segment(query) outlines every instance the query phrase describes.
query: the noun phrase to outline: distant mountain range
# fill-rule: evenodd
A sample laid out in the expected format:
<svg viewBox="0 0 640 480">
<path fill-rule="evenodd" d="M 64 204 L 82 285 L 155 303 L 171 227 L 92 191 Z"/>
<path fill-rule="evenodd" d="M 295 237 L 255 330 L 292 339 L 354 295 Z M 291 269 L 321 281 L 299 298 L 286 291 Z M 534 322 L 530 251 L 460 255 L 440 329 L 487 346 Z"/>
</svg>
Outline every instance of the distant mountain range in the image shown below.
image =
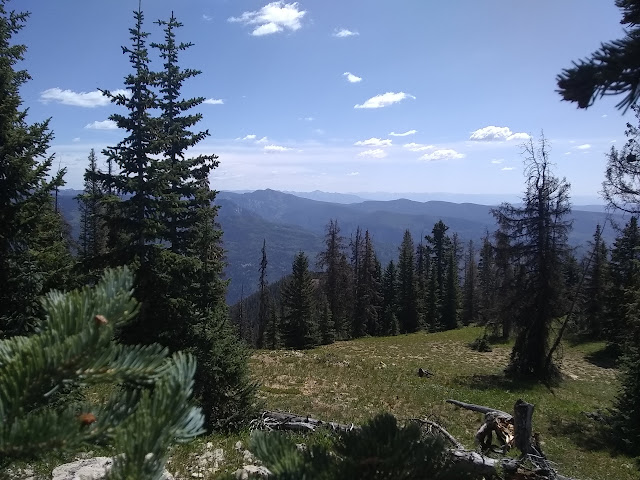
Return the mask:
<svg viewBox="0 0 640 480">
<path fill-rule="evenodd" d="M 431 233 L 434 224 L 441 219 L 449 228 L 449 234 L 457 233 L 464 244 L 472 239 L 477 246 L 487 231 L 493 232 L 496 228 L 490 206 L 473 203 L 455 203 L 443 201 L 421 202 L 407 199 L 381 200 L 362 200 L 360 196 L 319 192 L 293 194 L 268 189 L 244 193 L 220 192 L 215 202 L 220 206 L 218 220 L 224 232 L 223 240 L 228 264 L 225 275 L 231 279 L 227 299 L 230 304 L 237 302 L 243 292 L 246 297 L 257 289 L 262 243 L 266 240 L 268 263 L 268 279 L 272 283 L 290 272 L 294 255 L 301 250 L 306 252 L 313 268 L 318 252 L 322 251 L 325 228 L 330 219 L 337 220 L 343 236 L 348 239 L 358 226 L 370 232 L 379 258 L 384 263 L 396 258 L 405 228 L 410 230 L 416 243 Z M 606 215 L 601 205 L 574 206 L 572 214 L 573 228 L 569 238 L 572 245 L 583 250 L 591 239 L 598 223 L 604 224 Z M 68 220 L 76 237 L 79 231 L 79 213 L 75 197 L 80 191 L 63 190 L 59 197 L 60 207 Z M 609 245 L 615 237 L 615 231 L 608 226 L 603 233 Z"/>
</svg>

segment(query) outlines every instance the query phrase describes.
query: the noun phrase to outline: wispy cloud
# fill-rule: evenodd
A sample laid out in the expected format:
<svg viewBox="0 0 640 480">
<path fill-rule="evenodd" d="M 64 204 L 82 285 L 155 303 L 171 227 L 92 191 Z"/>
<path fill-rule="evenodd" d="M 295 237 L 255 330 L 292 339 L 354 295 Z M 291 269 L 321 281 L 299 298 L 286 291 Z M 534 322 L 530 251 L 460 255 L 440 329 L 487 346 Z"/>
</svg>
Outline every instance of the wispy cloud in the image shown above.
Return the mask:
<svg viewBox="0 0 640 480">
<path fill-rule="evenodd" d="M 362 152 L 357 155 L 360 157 L 377 158 L 381 159 L 387 156 L 387 154 L 384 150 L 380 149 L 371 149 Z"/>
<path fill-rule="evenodd" d="M 208 22 L 213 20 L 213 17 L 205 14 L 203 14 L 202 17 L 203 20 Z"/>
<path fill-rule="evenodd" d="M 391 136 L 402 137 L 412 135 L 418 132 L 414 128 L 414 130 L 410 130 L 403 133 L 390 132 L 389 135 Z"/>
<path fill-rule="evenodd" d="M 349 83 L 357 83 L 362 81 L 362 78 L 355 75 L 349 72 L 342 73 L 344 74 L 342 75 L 345 76 Z"/>
<path fill-rule="evenodd" d="M 264 147 L 264 152 L 267 153 L 277 153 L 291 151 L 292 149 L 290 148 L 278 145 L 267 145 L 265 146 Z"/>
<path fill-rule="evenodd" d="M 520 132 L 515 133 L 511 131 L 509 127 L 486 126 L 471 133 L 470 140 L 475 141 L 499 141 L 522 140 L 526 140 L 531 137 L 526 133 Z"/>
<path fill-rule="evenodd" d="M 504 167 L 500 170 L 503 171 L 511 171 L 515 169 L 515 167 Z"/>
<path fill-rule="evenodd" d="M 286 3 L 283 1 L 276 1 L 270 3 L 258 10 L 244 12 L 240 17 L 230 17 L 227 21 L 241 23 L 245 25 L 257 25 L 250 34 L 254 36 L 262 36 L 281 32 L 285 30 L 296 31 L 301 28 L 301 21 L 307 11 L 300 10 L 298 2 Z"/>
<path fill-rule="evenodd" d="M 587 150 L 591 148 L 591 145 L 589 144 L 584 144 L 577 146 L 574 148 L 581 150 Z"/>
<path fill-rule="evenodd" d="M 381 94 L 368 99 L 362 104 L 358 104 L 353 107 L 359 109 L 371 109 L 382 108 L 399 102 L 407 98 L 415 99 L 415 97 L 411 95 L 404 92 L 386 92 L 388 93 Z"/>
<path fill-rule="evenodd" d="M 435 148 L 435 146 L 431 145 L 427 145 L 411 142 L 413 143 L 404 144 L 403 147 L 413 152 L 417 152 L 421 151 L 430 150 Z"/>
<path fill-rule="evenodd" d="M 269 140 L 268 139 L 266 136 L 263 136 L 263 137 L 257 140 L 256 141 L 257 144 L 264 144 L 268 143 Z"/>
<path fill-rule="evenodd" d="M 344 38 L 354 36 L 358 36 L 359 34 L 358 32 L 349 30 L 350 29 L 341 28 L 343 29 L 336 29 L 334 33 L 333 34 L 334 37 L 340 38 Z"/>
<path fill-rule="evenodd" d="M 348 176 L 355 176 L 360 175 L 360 172 L 354 171 L 356 172 L 351 172 L 346 175 Z"/>
<path fill-rule="evenodd" d="M 420 157 L 420 160 L 428 161 L 447 160 L 463 158 L 465 157 L 465 154 L 460 153 L 452 149 L 440 149 L 428 154 L 425 154 Z"/>
<path fill-rule="evenodd" d="M 43 91 L 40 95 L 40 100 L 46 104 L 50 102 L 59 103 L 65 105 L 84 107 L 89 108 L 105 106 L 111 103 L 108 97 L 105 96 L 98 90 L 90 92 L 77 92 L 70 90 L 65 90 L 55 87 Z M 131 94 L 128 90 L 120 89 L 110 92 L 114 95 L 118 95 L 122 94 L 128 96 Z"/>
<path fill-rule="evenodd" d="M 308 116 L 310 117 L 303 117 L 298 119 L 301 120 L 305 121 L 310 122 L 314 121 L 314 117 Z"/>
<path fill-rule="evenodd" d="M 504 162 L 504 160 L 502 159 L 492 159 L 491 162 L 493 164 L 500 164 Z"/>
<path fill-rule="evenodd" d="M 101 130 L 114 130 L 118 128 L 116 122 L 108 119 L 103 121 L 95 121 L 86 125 L 84 128 L 86 129 Z"/>
<path fill-rule="evenodd" d="M 204 104 L 215 105 L 220 105 L 224 104 L 224 101 L 225 100 L 221 99 L 210 98 L 203 101 Z"/>
<path fill-rule="evenodd" d="M 258 137 L 254 134 L 248 134 L 241 138 L 238 138 L 235 140 L 239 140 L 248 141 L 254 140 Z"/>
<path fill-rule="evenodd" d="M 358 141 L 353 144 L 356 146 L 362 146 L 383 147 L 387 147 L 392 145 L 392 139 L 382 139 L 373 137 L 366 140 Z"/>
</svg>

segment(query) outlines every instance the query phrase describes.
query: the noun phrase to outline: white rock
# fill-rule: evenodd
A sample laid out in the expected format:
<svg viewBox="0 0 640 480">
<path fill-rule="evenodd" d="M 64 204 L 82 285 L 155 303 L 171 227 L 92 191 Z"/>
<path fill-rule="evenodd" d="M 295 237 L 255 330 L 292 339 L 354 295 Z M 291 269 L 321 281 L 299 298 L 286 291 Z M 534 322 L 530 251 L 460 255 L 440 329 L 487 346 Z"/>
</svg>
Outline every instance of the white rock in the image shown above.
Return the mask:
<svg viewBox="0 0 640 480">
<path fill-rule="evenodd" d="M 243 451 L 243 462 L 246 464 L 252 464 L 256 463 L 257 458 L 248 450 Z"/>
<path fill-rule="evenodd" d="M 237 480 L 246 480 L 254 478 L 267 478 L 272 474 L 267 468 L 263 466 L 249 465 L 245 465 L 243 468 L 236 470 L 233 474 Z"/>
<path fill-rule="evenodd" d="M 242 441 L 237 441 L 235 444 L 234 448 L 236 451 L 240 451 L 243 450 L 243 445 Z"/>
<path fill-rule="evenodd" d="M 110 457 L 93 457 L 95 458 L 83 459 L 62 465 L 55 468 L 52 473 L 52 480 L 100 480 L 104 478 L 107 472 L 111 467 L 114 460 Z M 165 470 L 162 477 L 163 480 L 174 480 L 172 475 Z"/>
</svg>

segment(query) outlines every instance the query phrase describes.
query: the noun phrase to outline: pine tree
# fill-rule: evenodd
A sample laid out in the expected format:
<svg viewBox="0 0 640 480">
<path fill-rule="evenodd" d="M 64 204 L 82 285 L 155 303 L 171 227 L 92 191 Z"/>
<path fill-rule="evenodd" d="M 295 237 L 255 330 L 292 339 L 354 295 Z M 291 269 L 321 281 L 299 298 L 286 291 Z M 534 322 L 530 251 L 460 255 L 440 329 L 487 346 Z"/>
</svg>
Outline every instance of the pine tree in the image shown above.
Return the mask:
<svg viewBox="0 0 640 480">
<path fill-rule="evenodd" d="M 538 149 L 534 148 L 532 139 L 525 147 L 526 159 L 525 166 L 526 188 L 522 206 L 503 205 L 492 211 L 502 232 L 510 241 L 510 250 L 513 263 L 522 267 L 522 287 L 516 294 L 521 308 L 509 312 L 514 315 L 518 332 L 511 356 L 510 371 L 516 374 L 546 379 L 555 374 L 557 370 L 553 361 L 550 343 L 551 326 L 554 319 L 564 313 L 562 275 L 562 262 L 568 250 L 567 236 L 572 224 L 566 217 L 570 212 L 569 196 L 569 184 L 553 175 L 546 140 L 542 136 Z"/>
<path fill-rule="evenodd" d="M 443 299 L 446 291 L 445 284 L 445 277 L 447 270 L 447 263 L 449 259 L 449 251 L 453 248 L 451 239 L 446 233 L 449 228 L 441 219 L 434 226 L 432 230 L 432 234 L 425 237 L 428 243 L 428 247 L 432 257 L 432 261 L 435 266 L 436 280 L 441 296 L 441 303 Z"/>
<path fill-rule="evenodd" d="M 421 326 L 428 326 L 428 318 L 426 308 L 427 287 L 429 278 L 430 262 L 429 252 L 425 245 L 424 246 L 421 240 L 416 249 L 416 284 L 418 300 L 419 322 Z"/>
<path fill-rule="evenodd" d="M 325 296 L 320 303 L 320 306 L 318 314 L 319 320 L 319 331 L 321 344 L 326 345 L 334 343 L 336 338 L 335 329 L 335 325 L 332 316 L 329 304 Z"/>
<path fill-rule="evenodd" d="M 445 330 L 453 329 L 457 328 L 458 324 L 459 294 L 459 284 L 457 267 L 457 263 L 455 259 L 454 249 L 451 249 L 449 253 L 449 258 L 447 262 L 447 270 L 445 286 L 445 292 L 443 299 L 442 317 L 441 321 Z"/>
<path fill-rule="evenodd" d="M 414 243 L 410 231 L 406 229 L 400 248 L 398 264 L 398 318 L 401 333 L 409 333 L 416 332 L 420 327 L 418 315 L 418 303 L 417 299 L 414 256 Z"/>
<path fill-rule="evenodd" d="M 132 296 L 132 274 L 126 269 L 106 272 L 94 288 L 86 288 L 65 294 L 57 291 L 48 292 L 43 302 L 47 315 L 47 321 L 39 332 L 28 337 L 18 337 L 0 342 L 0 403 L 2 407 L 3 427 L 0 431 L 0 468 L 15 459 L 30 459 L 52 451 L 72 453 L 88 443 L 105 442 L 113 443 L 117 453 L 109 478 L 160 478 L 168 455 L 167 449 L 172 443 L 188 441 L 202 432 L 203 414 L 191 404 L 190 398 L 196 361 L 190 356 L 178 352 L 169 358 L 167 350 L 158 345 L 140 346 L 124 346 L 114 341 L 114 331 L 136 314 L 137 306 Z M 82 387 L 98 383 L 110 385 L 119 384 L 107 401 L 94 404 L 85 399 L 81 403 L 56 405 L 55 391 L 67 386 Z"/>
<path fill-rule="evenodd" d="M 124 107 L 128 111 L 127 115 L 113 114 L 108 118 L 128 135 L 114 147 L 109 147 L 102 152 L 117 166 L 119 171 L 104 180 L 119 197 L 119 201 L 112 204 L 107 222 L 108 229 L 114 236 L 110 256 L 115 265 L 138 263 L 142 275 L 137 275 L 139 290 L 141 277 L 146 275 L 146 269 L 153 244 L 159 242 L 163 235 L 158 212 L 158 203 L 163 190 L 163 179 L 155 173 L 160 171 L 161 162 L 153 156 L 161 152 L 159 141 L 159 120 L 153 116 L 153 110 L 158 107 L 157 97 L 153 90 L 154 75 L 150 68 L 150 61 L 146 45 L 148 33 L 143 31 L 144 16 L 142 10 L 134 12 L 135 26 L 129 30 L 132 47 L 122 47 L 123 53 L 128 54 L 133 73 L 126 75 L 124 82 L 128 92 L 115 94 L 107 90 L 101 91 L 115 105 Z"/>
<path fill-rule="evenodd" d="M 581 312 L 583 319 L 585 332 L 589 337 L 600 339 L 608 316 L 607 307 L 607 298 L 610 287 L 610 283 L 608 253 L 606 245 L 602 237 L 602 227 L 598 224 L 595 231 L 592 243 L 591 259 L 585 276 Z"/>
<path fill-rule="evenodd" d="M 429 320 L 429 329 L 432 331 L 440 331 L 444 329 L 442 319 L 441 296 L 437 278 L 436 264 L 432 264 L 427 287 L 426 307 L 428 322 Z"/>
<path fill-rule="evenodd" d="M 282 303 L 285 312 L 283 318 L 285 337 L 285 345 L 290 348 L 303 349 L 311 348 L 319 344 L 320 340 L 317 322 L 315 315 L 316 310 L 314 296 L 314 286 L 311 275 L 308 269 L 308 259 L 304 252 L 299 252 L 293 261 L 291 278 L 282 291 Z"/>
<path fill-rule="evenodd" d="M 477 289 L 478 276 L 474 245 L 471 239 L 468 245 L 464 271 L 464 281 L 462 289 L 462 309 L 461 320 L 465 326 L 477 321 L 478 294 Z"/>
<path fill-rule="evenodd" d="M 352 310 L 348 307 L 353 303 L 351 294 L 352 288 L 352 273 L 345 252 L 344 237 L 341 236 L 337 220 L 331 220 L 326 228 L 325 241 L 325 250 L 319 253 L 317 259 L 317 267 L 325 269 L 323 285 L 325 294 L 328 300 L 338 339 L 347 339 L 351 334 L 349 322 Z"/>
<path fill-rule="evenodd" d="M 611 277 L 611 288 L 608 294 L 607 308 L 609 312 L 606 323 L 603 327 L 605 336 L 611 347 L 620 351 L 624 343 L 628 319 L 628 305 L 633 303 L 636 290 L 640 289 L 640 262 L 640 228 L 637 217 L 632 216 L 614 242 L 611 253 L 610 269 Z"/>
<path fill-rule="evenodd" d="M 394 262 L 391 260 L 385 269 L 383 276 L 382 286 L 383 302 L 383 306 L 382 335 L 396 335 L 399 333 L 398 314 L 398 295 L 397 274 Z"/>
<path fill-rule="evenodd" d="M 268 263 L 266 252 L 266 239 L 263 239 L 263 244 L 261 252 L 262 255 L 259 269 L 260 273 L 259 284 L 259 301 L 258 326 L 258 347 L 262 349 L 264 342 L 264 330 L 269 319 L 269 294 L 267 288 L 268 284 L 266 271 Z"/>
<path fill-rule="evenodd" d="M 46 153 L 53 135 L 49 128 L 49 120 L 28 124 L 27 119 L 27 109 L 21 109 L 22 101 L 18 90 L 31 78 L 26 70 L 16 70 L 14 65 L 23 60 L 26 46 L 12 43 L 12 37 L 22 29 L 29 14 L 6 10 L 6 0 L 0 0 L 0 223 L 0 338 L 30 332 L 42 316 L 42 312 L 38 297 L 53 285 L 64 288 L 70 260 L 62 217 L 54 209 L 51 193 L 64 184 L 64 169 L 49 177 L 54 158 Z"/>
<path fill-rule="evenodd" d="M 482 239 L 482 246 L 479 253 L 478 276 L 478 295 L 479 299 L 478 314 L 480 324 L 484 325 L 493 321 L 495 314 L 497 289 L 496 288 L 495 259 L 494 248 L 490 240 L 488 232 Z"/>
<path fill-rule="evenodd" d="M 380 329 L 379 316 L 379 312 L 382 300 L 380 291 L 381 287 L 378 280 L 377 267 L 378 264 L 369 232 L 367 230 L 364 237 L 361 255 L 360 266 L 357 271 L 355 294 L 355 308 L 353 320 L 353 336 L 357 338 L 366 335 L 376 335 Z"/>
<path fill-rule="evenodd" d="M 264 337 L 264 348 L 267 348 L 275 350 L 281 346 L 280 323 L 280 319 L 276 307 L 272 304 L 270 307 L 269 317 L 269 321 L 265 328 Z"/>
</svg>

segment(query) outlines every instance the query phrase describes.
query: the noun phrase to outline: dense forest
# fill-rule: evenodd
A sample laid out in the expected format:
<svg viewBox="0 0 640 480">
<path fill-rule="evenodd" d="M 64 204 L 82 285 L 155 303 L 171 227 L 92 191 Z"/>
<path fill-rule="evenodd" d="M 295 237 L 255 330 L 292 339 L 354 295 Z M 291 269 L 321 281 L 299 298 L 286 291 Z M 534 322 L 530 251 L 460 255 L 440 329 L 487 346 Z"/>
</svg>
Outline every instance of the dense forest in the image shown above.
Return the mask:
<svg viewBox="0 0 640 480">
<path fill-rule="evenodd" d="M 174 396 L 185 407 L 190 392 L 197 409 L 182 412 L 185 427 L 176 427 L 166 439 L 160 425 L 158 451 L 166 449 L 174 436 L 188 439 L 204 430 L 222 432 L 244 428 L 260 407 L 247 362 L 252 349 L 307 349 L 353 338 L 451 330 L 474 324 L 486 327 L 475 348 L 490 348 L 491 342 L 514 340 L 506 375 L 550 384 L 562 381 L 559 370 L 561 344 L 565 338 L 605 340 L 621 366 L 622 387 L 607 420 L 620 439 L 620 448 L 637 455 L 640 444 L 640 321 L 640 257 L 638 127 L 629 125 L 626 146 L 609 154 L 604 189 L 608 203 L 629 213 L 623 224 L 594 225 L 593 238 L 578 256 L 567 240 L 572 227 L 569 182 L 555 175 L 548 140 L 543 136 L 524 145 L 524 187 L 521 204 L 504 204 L 491 210 L 496 225 L 479 243 L 465 242 L 441 220 L 424 228 L 430 233 L 419 239 L 406 229 L 395 259 L 382 264 L 367 226 L 345 233 L 336 219 L 328 219 L 322 249 L 314 259 L 301 250 L 291 260 L 291 273 L 284 278 L 269 278 L 270 243 L 262 240 L 261 258 L 254 259 L 257 292 L 228 307 L 226 300 L 224 236 L 218 221 L 217 193 L 208 178 L 220 162 L 216 155 L 191 156 L 190 150 L 210 134 L 197 128 L 202 116 L 192 111 L 204 98 L 183 98 L 181 86 L 201 72 L 181 66 L 181 56 L 191 45 L 179 39 L 181 24 L 173 15 L 157 23 L 151 42 L 142 10 L 135 11 L 129 46 L 123 47 L 130 63 L 123 81 L 128 94 L 101 91 L 121 112 L 110 117 L 126 135 L 102 152 L 107 164 L 101 167 L 95 150 L 88 152 L 83 191 L 77 198 L 80 206 L 80 233 L 76 243 L 58 205 L 57 193 L 64 184 L 65 169 L 55 170 L 48 121 L 30 123 L 19 91 L 30 75 L 19 67 L 27 48 L 11 41 L 29 17 L 6 9 L 7 0 L 0 2 L 0 319 L 0 462 L 35 454 L 26 445 L 44 423 L 43 410 L 78 407 L 79 387 L 91 382 L 92 375 L 121 386 L 127 394 L 114 399 L 112 418 L 124 411 L 118 401 L 154 412 L 177 410 L 178 405 L 164 403 L 154 411 L 152 381 L 164 397 Z M 558 81 L 565 98 L 587 108 L 603 92 L 628 93 L 620 106 L 633 108 L 639 120 L 637 76 L 605 69 L 607 77 L 594 73 L 609 55 L 618 62 L 638 62 L 626 53 L 638 43 L 637 36 L 595 54 L 595 59 L 562 73 Z M 60 447 L 62 438 L 75 435 L 78 425 L 57 424 L 42 440 L 42 449 Z M 32 397 L 20 394 L 21 378 L 41 371 L 49 374 Z M 638 2 L 617 0 L 635 34 L 640 23 Z M 81 343 L 99 339 L 106 353 L 81 369 L 75 365 L 96 345 Z M 45 344 L 59 361 L 19 352 Z M 90 323 L 92 333 L 63 336 L 70 324 Z M 583 89 L 584 68 L 599 82 L 587 93 Z M 615 240 L 609 246 L 603 238 L 603 230 L 615 230 Z M 110 330 L 103 338 L 95 331 L 106 324 Z M 107 431 L 93 433 L 86 441 L 94 440 Z M 83 428 L 94 421 L 82 416 Z M 35 414 L 33 423 L 19 423 Z M 121 421 L 131 432 L 136 425 Z M 124 374 L 107 377 L 120 368 Z M 143 455 L 138 462 L 152 462 Z"/>
</svg>

